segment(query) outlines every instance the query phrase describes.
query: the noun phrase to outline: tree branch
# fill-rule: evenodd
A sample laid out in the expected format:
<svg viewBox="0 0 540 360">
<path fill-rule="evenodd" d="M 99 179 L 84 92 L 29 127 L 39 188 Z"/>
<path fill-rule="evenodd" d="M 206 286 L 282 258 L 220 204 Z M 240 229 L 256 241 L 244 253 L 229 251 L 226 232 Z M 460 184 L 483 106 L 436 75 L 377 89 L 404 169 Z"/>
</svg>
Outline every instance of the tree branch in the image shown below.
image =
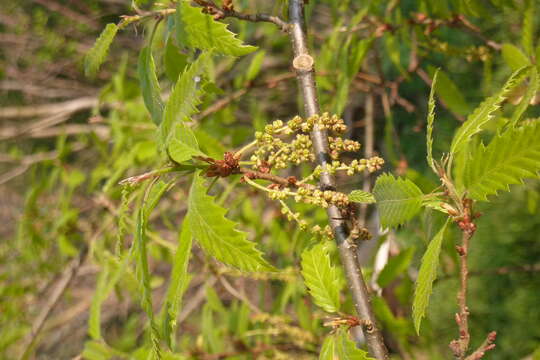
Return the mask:
<svg viewBox="0 0 540 360">
<path fill-rule="evenodd" d="M 339 248 L 341 258 L 357 312 L 359 316 L 367 325 L 363 328 L 370 354 L 378 359 L 388 359 L 388 354 L 371 308 L 369 294 L 361 270 L 358 265 L 355 246 L 350 242 L 348 226 L 337 206 L 330 206 L 327 210 L 330 225 Z M 319 114 L 320 110 L 317 98 L 313 66 L 313 59 L 309 54 L 304 27 L 303 0 L 289 0 L 289 10 L 290 32 L 294 53 L 293 66 L 297 75 L 297 80 L 303 97 L 305 113 L 307 117 Z M 330 163 L 328 134 L 316 125 L 311 134 L 314 149 L 318 162 L 324 170 Z M 321 175 L 320 187 L 325 190 L 335 190 L 335 178 L 330 174 L 324 171 Z"/>
<path fill-rule="evenodd" d="M 237 12 L 233 7 L 231 2 L 220 7 L 212 1 L 208 0 L 194 0 L 194 2 L 204 7 L 205 11 L 213 15 L 216 20 L 231 17 L 246 21 L 255 22 L 267 22 L 272 23 L 278 26 L 282 31 L 287 32 L 288 28 L 288 24 L 280 18 L 276 16 L 265 14 L 246 14 Z"/>
<path fill-rule="evenodd" d="M 479 360 L 484 356 L 485 352 L 494 348 L 494 343 L 496 336 L 496 332 L 489 333 L 484 342 L 478 349 L 468 356 L 467 355 L 470 343 L 470 336 L 468 320 L 469 312 L 467 305 L 467 299 L 468 279 L 469 273 L 467 261 L 470 241 L 476 230 L 476 225 L 472 222 L 475 217 L 472 210 L 472 200 L 468 199 L 463 199 L 463 218 L 457 223 L 462 231 L 462 240 L 461 245 L 455 247 L 460 257 L 460 289 L 457 296 L 459 311 L 455 316 L 456 322 L 459 328 L 459 335 L 458 339 L 452 340 L 449 345 L 455 357 L 460 360 Z"/>
</svg>

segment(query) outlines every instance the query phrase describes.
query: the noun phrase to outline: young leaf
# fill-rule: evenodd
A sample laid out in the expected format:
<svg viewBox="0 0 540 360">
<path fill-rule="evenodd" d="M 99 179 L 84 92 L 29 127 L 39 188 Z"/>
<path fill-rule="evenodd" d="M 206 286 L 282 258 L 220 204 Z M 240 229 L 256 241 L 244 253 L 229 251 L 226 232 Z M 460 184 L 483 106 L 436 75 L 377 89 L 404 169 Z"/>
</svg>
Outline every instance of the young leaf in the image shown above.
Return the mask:
<svg viewBox="0 0 540 360">
<path fill-rule="evenodd" d="M 154 183 L 149 192 L 145 204 L 145 212 L 147 216 L 149 216 L 159 201 L 163 196 L 172 186 L 174 182 L 167 183 L 159 179 L 156 183 Z"/>
<path fill-rule="evenodd" d="M 531 100 L 536 96 L 540 84 L 540 80 L 538 76 L 538 71 L 535 67 L 531 67 L 530 72 L 529 85 L 528 83 L 527 89 L 524 95 L 519 104 L 514 111 L 511 122 L 515 127 L 523 114 L 529 105 Z"/>
<path fill-rule="evenodd" d="M 367 352 L 358 348 L 354 342 L 350 338 L 346 329 L 340 328 L 336 334 L 336 340 L 337 358 L 341 360 L 374 360 L 373 358 L 369 357 Z"/>
<path fill-rule="evenodd" d="M 407 179 L 395 178 L 389 173 L 379 176 L 374 187 L 373 191 L 380 213 L 382 227 L 391 227 L 399 225 L 410 219 L 420 210 L 422 202 L 422 192 L 414 183 Z"/>
<path fill-rule="evenodd" d="M 427 161 L 428 163 L 435 173 L 437 173 L 437 169 L 434 162 L 432 154 L 433 140 L 433 127 L 435 116 L 435 102 L 434 95 L 437 83 L 437 77 L 439 73 L 439 69 L 437 69 L 433 77 L 431 90 L 430 92 L 428 104 L 427 130 L 426 134 L 427 154 Z"/>
<path fill-rule="evenodd" d="M 162 120 L 163 107 L 164 107 L 161 97 L 161 91 L 156 74 L 156 69 L 151 49 L 151 43 L 149 45 L 143 48 L 140 53 L 138 63 L 138 75 L 144 102 L 149 112 L 154 123 L 158 125 Z"/>
<path fill-rule="evenodd" d="M 437 276 L 437 272 L 439 261 L 439 256 L 444 234 L 448 223 L 448 220 L 430 242 L 426 251 L 422 258 L 421 264 L 416 284 L 413 301 L 413 319 L 416 332 L 419 333 L 421 322 L 429 303 L 429 298 L 431 294 L 433 283 Z"/>
<path fill-rule="evenodd" d="M 246 233 L 236 230 L 236 224 L 225 217 L 226 210 L 220 206 L 216 204 L 213 197 L 206 194 L 207 189 L 204 185 L 204 180 L 200 175 L 195 175 L 189 194 L 187 220 L 190 225 L 193 237 L 197 240 L 201 247 L 208 253 L 224 263 L 244 271 L 258 272 L 259 271 L 272 271 L 275 269 L 263 259 L 262 254 L 256 247 L 256 244 L 246 239 Z"/>
<path fill-rule="evenodd" d="M 160 336 L 154 320 L 154 316 L 152 304 L 152 297 L 150 283 L 150 276 L 148 264 L 146 245 L 147 240 L 146 231 L 147 214 L 143 205 L 138 213 L 136 228 L 135 244 L 136 264 L 136 276 L 138 281 L 141 300 L 141 306 L 146 313 L 149 320 L 150 328 L 150 336 L 152 344 L 152 351 L 154 358 L 161 359 L 161 352 L 159 343 Z"/>
<path fill-rule="evenodd" d="M 84 60 L 85 74 L 91 77 L 95 76 L 101 65 L 105 59 L 107 55 L 110 46 L 118 30 L 118 26 L 113 23 L 109 23 L 102 32 L 91 49 L 86 55 Z"/>
<path fill-rule="evenodd" d="M 190 6 L 187 1 L 179 1 L 176 13 L 177 25 L 179 22 L 182 30 L 182 38 L 190 47 L 205 50 L 213 51 L 224 55 L 239 56 L 245 55 L 255 51 L 257 47 L 245 45 L 232 32 L 227 29 L 227 25 L 217 21 L 210 15 L 202 13 L 202 9 Z"/>
<path fill-rule="evenodd" d="M 319 360 L 337 360 L 338 358 L 337 350 L 336 335 L 335 334 L 331 334 L 326 337 L 323 343 L 319 356 Z"/>
<path fill-rule="evenodd" d="M 353 190 L 348 196 L 349 201 L 360 203 L 367 203 L 367 204 L 376 202 L 374 197 L 371 193 L 361 190 Z"/>
<path fill-rule="evenodd" d="M 166 75 L 171 82 L 173 83 L 177 81 L 180 75 L 188 63 L 188 57 L 177 48 L 171 36 L 167 41 L 163 58 L 164 67 Z"/>
<path fill-rule="evenodd" d="M 261 69 L 262 64 L 264 60 L 266 53 L 265 51 L 259 51 L 254 55 L 248 68 L 245 77 L 246 75 L 246 82 L 250 82 L 256 78 L 259 73 Z"/>
<path fill-rule="evenodd" d="M 175 123 L 183 122 L 198 110 L 196 107 L 200 102 L 200 98 L 202 91 L 200 88 L 200 77 L 206 67 L 210 57 L 210 53 L 204 53 L 199 56 L 197 60 L 190 65 L 180 76 L 173 89 L 165 108 L 162 121 L 159 128 L 159 137 L 162 147 L 167 148 L 169 140 L 172 134 L 172 130 Z"/>
<path fill-rule="evenodd" d="M 509 185 L 521 183 L 526 178 L 537 177 L 540 170 L 540 123 L 536 121 L 517 128 L 510 128 L 504 133 L 495 137 L 487 147 L 481 143 L 477 150 L 472 156 L 465 169 L 464 180 L 464 186 L 470 197 L 474 199 L 487 201 L 487 196 L 495 194 L 501 190 L 509 191 Z"/>
<path fill-rule="evenodd" d="M 92 299 L 88 321 L 88 332 L 92 339 L 97 340 L 101 340 L 101 308 L 102 304 L 107 298 L 119 280 L 125 273 L 132 258 L 132 254 L 126 254 L 119 260 L 116 256 L 106 260 L 99 275 L 95 292 Z"/>
<path fill-rule="evenodd" d="M 429 69 L 431 75 L 438 71 L 437 82 L 435 88 L 436 95 L 440 97 L 443 102 L 448 106 L 450 110 L 460 115 L 464 115 L 468 114 L 470 110 L 470 106 L 466 101 L 462 93 L 458 87 L 450 77 L 447 73 L 440 69 L 435 69 L 430 66 Z M 433 83 L 432 86 L 433 89 Z"/>
<path fill-rule="evenodd" d="M 222 157 L 225 152 L 227 151 L 225 147 L 220 141 L 199 127 L 199 128 L 195 129 L 194 132 L 198 142 L 203 151 L 211 157 L 216 158 Z"/>
<path fill-rule="evenodd" d="M 527 66 L 531 65 L 531 61 L 520 49 L 513 45 L 508 43 L 502 44 L 502 54 L 503 58 L 509 67 L 514 71 Z"/>
<path fill-rule="evenodd" d="M 474 135 L 482 131 L 484 127 L 493 117 L 494 112 L 498 110 L 503 102 L 509 95 L 514 88 L 522 82 L 523 76 L 528 70 L 527 68 L 522 68 L 515 72 L 514 72 L 505 84 L 500 92 L 490 97 L 478 106 L 457 131 L 453 139 L 451 146 L 450 153 L 454 154 L 462 150 L 464 144 Z"/>
<path fill-rule="evenodd" d="M 109 267 L 107 263 L 102 267 L 97 280 L 95 292 L 93 295 L 89 313 L 88 324 L 88 333 L 93 340 L 101 340 L 101 306 L 103 302 L 106 298 L 108 294 L 106 293 L 107 281 L 109 274 Z"/>
<path fill-rule="evenodd" d="M 192 130 L 183 122 L 176 123 L 174 135 L 169 141 L 168 148 L 167 148 L 169 157 L 177 163 L 181 163 L 190 159 L 194 156 L 205 156 L 205 154 L 200 151 L 197 140 Z"/>
<path fill-rule="evenodd" d="M 182 301 L 182 297 L 189 284 L 189 276 L 187 271 L 192 245 L 192 237 L 190 225 L 187 221 L 184 221 L 179 237 L 177 249 L 173 261 L 173 268 L 171 272 L 170 280 L 162 310 L 163 322 L 163 334 L 170 348 L 172 343 L 177 325 L 177 320 L 181 306 Z"/>
<path fill-rule="evenodd" d="M 313 298 L 315 303 L 327 312 L 331 313 L 338 312 L 340 307 L 340 301 L 339 297 L 341 289 L 341 284 L 336 267 L 332 266 L 330 259 L 330 255 L 327 250 L 324 243 L 318 243 L 310 249 L 304 250 L 301 257 L 302 274 L 305 284 L 308 288 L 310 293 Z"/>
</svg>

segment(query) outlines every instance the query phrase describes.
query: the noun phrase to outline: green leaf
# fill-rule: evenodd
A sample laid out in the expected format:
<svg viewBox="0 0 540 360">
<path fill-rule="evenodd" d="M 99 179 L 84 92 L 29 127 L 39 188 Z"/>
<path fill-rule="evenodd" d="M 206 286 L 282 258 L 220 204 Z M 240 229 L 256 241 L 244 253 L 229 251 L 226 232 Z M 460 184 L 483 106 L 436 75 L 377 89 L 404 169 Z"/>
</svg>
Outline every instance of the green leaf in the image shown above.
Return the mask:
<svg viewBox="0 0 540 360">
<path fill-rule="evenodd" d="M 336 267 L 331 264 L 330 259 L 330 255 L 324 243 L 321 242 L 309 249 L 304 250 L 301 257 L 302 274 L 305 284 L 308 288 L 311 295 L 317 305 L 327 312 L 331 313 L 338 312 L 340 308 L 340 301 L 341 281 Z"/>
<path fill-rule="evenodd" d="M 350 338 L 347 330 L 342 328 L 337 331 L 336 335 L 336 347 L 338 356 L 336 357 L 340 360 L 374 360 L 373 358 L 369 357 L 367 352 L 361 349 L 357 348 L 356 344 Z"/>
<path fill-rule="evenodd" d="M 151 213 L 156 206 L 159 201 L 167 191 L 171 188 L 174 183 L 173 181 L 167 183 L 161 180 L 154 183 L 149 192 L 145 204 L 145 213 L 148 218 Z"/>
<path fill-rule="evenodd" d="M 197 112 L 196 106 L 199 105 L 202 92 L 200 84 L 200 76 L 206 68 L 210 57 L 210 53 L 202 53 L 196 61 L 191 64 L 180 76 L 173 89 L 164 111 L 163 120 L 159 128 L 159 137 L 162 147 L 167 148 L 169 140 L 172 135 L 175 124 L 186 121 L 190 116 Z"/>
<path fill-rule="evenodd" d="M 477 107 L 457 131 L 452 141 L 450 153 L 454 154 L 462 150 L 465 143 L 469 141 L 472 136 L 482 131 L 485 125 L 493 118 L 494 114 L 500 107 L 502 103 L 509 95 L 514 88 L 522 82 L 523 76 L 528 70 L 527 68 L 522 68 L 512 74 L 503 87 L 501 91 L 487 99 Z"/>
<path fill-rule="evenodd" d="M 141 300 L 141 306 L 146 313 L 149 321 L 150 331 L 150 337 L 152 345 L 152 359 L 161 359 L 160 338 L 160 334 L 156 325 L 153 311 L 152 296 L 150 281 L 151 280 L 148 263 L 146 242 L 147 244 L 147 236 L 146 231 L 148 219 L 151 212 L 161 197 L 169 187 L 169 185 L 161 181 L 160 182 L 148 184 L 151 188 L 147 190 L 147 197 L 139 210 L 137 216 L 134 252 L 136 260 L 136 274 Z"/>
<path fill-rule="evenodd" d="M 182 297 L 187 288 L 189 283 L 188 266 L 191 253 L 192 243 L 192 237 L 190 225 L 187 221 L 184 221 L 179 237 L 177 249 L 173 261 L 173 266 L 170 277 L 170 283 L 166 295 L 162 311 L 163 319 L 164 336 L 170 347 L 172 347 L 173 340 L 175 336 L 175 332 L 177 327 L 177 321 L 182 302 Z"/>
<path fill-rule="evenodd" d="M 464 186 L 470 197 L 474 199 L 487 201 L 487 196 L 497 194 L 498 190 L 509 191 L 509 185 L 522 183 L 523 179 L 537 177 L 540 170 L 540 122 L 536 121 L 517 128 L 510 128 L 501 135 L 496 135 L 487 147 L 481 144 L 473 154 L 465 169 L 464 180 Z"/>
<path fill-rule="evenodd" d="M 194 130 L 195 135 L 200 146 L 205 153 L 214 158 L 218 158 L 222 157 L 227 150 L 220 141 L 199 127 Z"/>
<path fill-rule="evenodd" d="M 429 299 L 432 292 L 433 283 L 437 276 L 437 272 L 439 261 L 439 256 L 444 235 L 449 220 L 448 220 L 430 242 L 427 249 L 422 258 L 421 264 L 416 284 L 413 301 L 412 313 L 415 328 L 418 335 L 419 333 L 421 322 L 424 316 L 429 303 Z"/>
<path fill-rule="evenodd" d="M 264 51 L 258 51 L 253 57 L 246 73 L 246 82 L 250 82 L 256 78 L 259 73 L 266 54 L 266 52 Z"/>
<path fill-rule="evenodd" d="M 362 190 L 353 190 L 348 196 L 349 201 L 360 203 L 375 203 L 375 199 L 373 195 L 373 194 L 370 193 Z"/>
<path fill-rule="evenodd" d="M 194 156 L 205 156 L 205 154 L 199 150 L 197 140 L 192 130 L 184 122 L 176 123 L 174 135 L 169 141 L 168 148 L 168 154 L 171 159 L 177 163 L 181 163 L 190 159 Z"/>
<path fill-rule="evenodd" d="M 205 252 L 226 264 L 238 268 L 239 270 L 255 272 L 260 271 L 272 271 L 275 269 L 264 260 L 260 251 L 256 249 L 256 244 L 246 239 L 246 233 L 236 230 L 236 224 L 225 217 L 226 210 L 220 206 L 216 204 L 213 197 L 206 194 L 207 189 L 204 185 L 204 179 L 197 174 L 194 178 L 189 194 L 187 220 L 190 225 L 193 236 L 198 242 Z"/>
<path fill-rule="evenodd" d="M 107 279 L 109 276 L 109 267 L 106 263 L 101 269 L 97 281 L 90 308 L 88 322 L 88 333 L 92 339 L 97 340 L 101 339 L 101 305 L 106 298 L 106 290 Z"/>
<path fill-rule="evenodd" d="M 385 287 L 391 283 L 395 278 L 406 271 L 412 260 L 415 250 L 414 246 L 407 249 L 401 252 L 396 256 L 390 259 L 377 278 L 377 282 L 380 287 Z"/>
<path fill-rule="evenodd" d="M 428 163 L 435 173 L 437 173 L 437 168 L 436 168 L 432 153 L 433 141 L 433 127 L 435 116 L 435 101 L 434 96 L 435 90 L 437 83 L 437 78 L 439 73 L 439 69 L 437 69 L 434 74 L 432 82 L 432 85 L 429 97 L 428 105 L 427 128 L 426 136 L 427 152 L 427 161 Z"/>
<path fill-rule="evenodd" d="M 319 355 L 319 360 L 339 360 L 337 352 L 337 348 L 336 337 L 334 334 L 330 334 L 332 335 L 327 336 L 324 341 Z"/>
<path fill-rule="evenodd" d="M 180 75 L 187 65 L 188 61 L 188 56 L 183 53 L 175 46 L 172 38 L 170 37 L 167 42 L 165 49 L 165 53 L 163 58 L 165 73 L 169 80 L 173 83 L 177 81 Z"/>
<path fill-rule="evenodd" d="M 436 94 L 440 97 L 449 108 L 452 111 L 460 115 L 464 115 L 468 114 L 470 110 L 470 106 L 466 101 L 460 90 L 457 86 L 452 80 L 447 73 L 439 69 L 437 70 L 430 66 L 429 68 L 431 75 L 438 71 L 438 76 L 437 83 L 435 87 Z"/>
<path fill-rule="evenodd" d="M 523 114 L 528 107 L 531 101 L 536 95 L 540 84 L 540 80 L 538 76 L 538 70 L 534 67 L 530 67 L 530 77 L 528 86 L 526 91 L 518 106 L 516 108 L 514 112 L 512 117 L 511 122 L 515 127 Z"/>
<path fill-rule="evenodd" d="M 413 217 L 421 208 L 423 194 L 419 188 L 414 183 L 407 179 L 395 178 L 390 174 L 386 173 L 378 177 L 375 185 L 373 191 L 380 212 L 381 224 L 384 228 L 397 226 L 402 224 Z"/>
<path fill-rule="evenodd" d="M 89 313 L 88 326 L 88 332 L 92 339 L 97 340 L 101 339 L 101 308 L 102 304 L 107 298 L 114 288 L 114 287 L 127 270 L 129 262 L 132 258 L 131 254 L 127 254 L 119 260 L 115 257 L 111 257 L 105 261 L 97 280 L 96 289 L 93 295 Z"/>
<path fill-rule="evenodd" d="M 154 123 L 159 124 L 162 119 L 163 108 L 164 106 L 161 97 L 161 91 L 156 74 L 156 69 L 151 49 L 151 43 L 149 45 L 143 48 L 139 56 L 138 65 L 138 75 L 144 102 L 149 112 Z"/>
<path fill-rule="evenodd" d="M 182 40 L 186 42 L 189 47 L 212 51 L 225 55 L 238 56 L 245 55 L 255 51 L 257 47 L 245 45 L 228 29 L 226 24 L 214 20 L 213 16 L 207 14 L 203 14 L 201 8 L 191 6 L 185 1 L 180 1 L 177 8 L 176 15 L 177 22 L 182 30 Z"/>
<path fill-rule="evenodd" d="M 95 76 L 101 65 L 104 61 L 107 55 L 110 46 L 118 30 L 118 26 L 113 23 L 109 23 L 102 32 L 91 49 L 86 55 L 84 60 L 85 74 L 91 77 Z"/>
<path fill-rule="evenodd" d="M 531 65 L 531 61 L 520 49 L 513 45 L 508 43 L 502 44 L 502 55 L 504 60 L 511 69 L 515 71 L 523 67 Z"/>
<path fill-rule="evenodd" d="M 105 343 L 100 341 L 87 341 L 84 345 L 83 353 L 82 354 L 82 358 L 86 360 L 97 360 L 120 359 L 127 358 L 128 355 L 117 350 L 112 348 Z"/>
</svg>

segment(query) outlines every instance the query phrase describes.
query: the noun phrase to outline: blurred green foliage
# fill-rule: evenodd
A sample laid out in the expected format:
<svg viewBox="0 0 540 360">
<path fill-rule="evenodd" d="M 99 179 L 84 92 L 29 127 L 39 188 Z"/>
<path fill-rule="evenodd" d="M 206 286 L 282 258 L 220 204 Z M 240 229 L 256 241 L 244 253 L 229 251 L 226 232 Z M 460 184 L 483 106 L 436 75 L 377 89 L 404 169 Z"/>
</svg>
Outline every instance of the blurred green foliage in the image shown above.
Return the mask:
<svg viewBox="0 0 540 360">
<path fill-rule="evenodd" d="M 18 358 L 34 339 L 29 353 L 39 359 L 81 357 L 86 359 L 147 358 L 151 346 L 146 317 L 140 305 L 137 277 L 126 254 L 136 232 L 137 214 L 145 198 L 144 186 L 128 190 L 117 182 L 167 165 L 156 141 L 156 126 L 145 106 L 137 72 L 138 53 L 147 43 L 155 22 L 151 17 L 120 30 L 96 79 L 85 78 L 83 57 L 107 23 L 120 23 L 120 16 L 135 13 L 128 1 L 29 0 L 0 3 L 0 120 L 0 213 L 2 220 L 0 251 L 0 358 Z M 540 52 L 538 15 L 540 7 L 536 0 L 446 0 L 358 1 L 311 0 L 307 6 L 310 45 L 314 52 L 322 110 L 341 114 L 349 126 L 348 137 L 363 142 L 367 93 L 375 96 L 375 151 L 387 159 L 387 170 L 410 178 L 426 193 L 436 187 L 436 179 L 425 163 L 425 123 L 430 76 L 439 67 L 435 157 L 450 146 L 453 133 L 463 119 L 485 96 L 493 94 L 514 69 L 528 63 L 537 65 Z M 282 218 L 279 207 L 242 185 L 238 177 L 217 181 L 212 191 L 216 202 L 229 208 L 228 217 L 237 221 L 280 273 L 244 275 L 211 259 L 195 245 L 189 267 L 190 284 L 184 295 L 177 332 L 172 336 L 174 353 L 162 353 L 164 359 L 316 359 L 329 328 L 324 327 L 325 314 L 313 304 L 298 271 L 302 251 L 313 243 L 310 235 Z M 540 346 L 540 302 L 539 181 L 532 180 L 482 207 L 479 228 L 472 244 L 470 304 L 473 344 L 479 344 L 490 330 L 498 330 L 497 349 L 489 353 L 490 359 L 537 358 Z M 194 115 L 194 131 L 203 152 L 215 157 L 242 146 L 274 118 L 290 119 L 302 108 L 290 66 L 292 54 L 288 38 L 273 24 L 224 20 L 243 41 L 260 49 L 241 58 L 219 57 L 210 62 L 199 114 Z M 414 282 L 421 257 L 443 218 L 428 211 L 420 220 L 412 220 L 396 231 L 376 238 L 364 265 L 367 276 L 374 272 L 375 250 L 386 241 L 392 241 L 392 256 L 377 279 L 381 288 L 372 303 L 395 359 L 451 359 L 447 344 L 458 333 L 455 323 L 457 279 L 456 230 L 450 230 L 442 248 L 441 267 L 421 337 L 416 337 L 410 313 Z M 186 205 L 191 177 L 163 176 L 176 186 L 165 194 L 148 219 L 149 282 L 157 319 L 166 291 Z M 191 60 L 190 54 L 170 31 L 170 19 L 157 25 L 151 47 L 162 93 L 168 97 L 177 77 Z M 35 340 L 30 332 L 73 260 L 85 254 L 83 264 Z M 237 11 L 271 13 L 286 18 L 285 1 L 238 1 L 233 2 Z M 298 205 L 297 210 L 323 227 L 327 219 L 323 211 Z M 534 98 L 524 117 L 536 122 L 540 112 Z M 144 12 L 164 8 L 152 1 L 135 1 Z M 343 312 L 352 314 L 352 300 L 341 294 Z M 361 189 L 361 178 L 341 185 L 345 190 Z M 512 113 L 500 111 L 494 123 L 506 122 Z M 527 89 L 519 88 L 509 102 L 515 103 Z M 66 101 L 87 101 L 72 111 Z M 337 263 L 334 247 L 330 252 Z"/>
</svg>

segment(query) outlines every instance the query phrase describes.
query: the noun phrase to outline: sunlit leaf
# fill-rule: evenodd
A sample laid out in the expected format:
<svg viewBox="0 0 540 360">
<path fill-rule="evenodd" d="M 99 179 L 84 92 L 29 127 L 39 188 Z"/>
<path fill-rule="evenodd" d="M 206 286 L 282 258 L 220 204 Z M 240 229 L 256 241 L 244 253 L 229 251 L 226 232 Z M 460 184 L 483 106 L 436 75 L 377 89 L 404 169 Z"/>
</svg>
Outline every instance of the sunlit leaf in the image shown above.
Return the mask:
<svg viewBox="0 0 540 360">
<path fill-rule="evenodd" d="M 200 98 L 202 94 L 201 84 L 201 76 L 206 67 L 210 57 L 210 53 L 203 53 L 181 74 L 173 89 L 164 111 L 162 124 L 160 124 L 159 135 L 161 145 L 166 148 L 175 125 L 185 121 L 192 115 L 197 112 L 197 107 L 200 103 Z"/>
<path fill-rule="evenodd" d="M 348 196 L 349 200 L 350 201 L 358 203 L 375 203 L 375 197 L 371 193 L 361 190 L 354 190 L 350 192 Z"/>
<path fill-rule="evenodd" d="M 380 215 L 382 227 L 393 227 L 402 224 L 413 217 L 421 208 L 423 194 L 419 188 L 414 183 L 407 179 L 395 178 L 390 174 L 386 173 L 377 178 L 373 191 L 376 200 Z"/>
<path fill-rule="evenodd" d="M 487 195 L 495 195 L 499 191 L 509 191 L 509 185 L 522 183 L 523 179 L 537 177 L 540 170 L 540 123 L 536 121 L 516 128 L 510 128 L 501 135 L 496 135 L 487 147 L 481 144 L 473 154 L 465 169 L 464 180 L 464 187 L 470 197 L 474 199 L 487 201 Z"/>
<path fill-rule="evenodd" d="M 184 42 L 190 47 L 199 49 L 212 51 L 226 55 L 237 56 L 245 55 L 255 51 L 257 47 L 245 45 L 228 29 L 226 24 L 214 20 L 213 16 L 203 13 L 201 8 L 193 7 L 189 5 L 187 1 L 179 1 L 176 14 L 177 23 L 181 23 L 183 33 L 180 42 Z"/>
<path fill-rule="evenodd" d="M 109 23 L 102 32 L 91 49 L 86 55 L 84 60 L 85 74 L 92 77 L 96 74 L 107 55 L 110 46 L 118 30 L 118 26 L 113 23 Z"/>
<path fill-rule="evenodd" d="M 437 78 L 439 73 L 438 69 L 433 76 L 432 85 L 429 97 L 428 105 L 427 128 L 426 136 L 427 152 L 427 161 L 430 166 L 435 173 L 437 173 L 437 168 L 436 168 L 432 153 L 433 143 L 433 129 L 435 117 L 435 102 L 434 95 L 437 84 Z"/>
<path fill-rule="evenodd" d="M 301 263 L 302 269 L 302 274 L 305 284 L 308 288 L 310 293 L 313 298 L 315 303 L 326 311 L 331 313 L 340 311 L 340 300 L 341 282 L 336 267 L 331 264 L 330 259 L 330 255 L 324 243 L 321 242 L 309 249 L 303 250 Z"/>
<path fill-rule="evenodd" d="M 163 107 L 164 107 L 161 97 L 161 91 L 156 74 L 156 70 L 150 44 L 141 50 L 138 63 L 138 72 L 140 84 L 144 102 L 149 112 L 154 123 L 159 124 L 162 120 Z"/>
<path fill-rule="evenodd" d="M 262 271 L 271 271 L 275 269 L 263 259 L 262 254 L 256 247 L 256 244 L 248 240 L 245 232 L 237 231 L 235 223 L 225 217 L 226 210 L 215 203 L 214 198 L 206 193 L 207 189 L 204 185 L 204 179 L 200 176 L 196 175 L 191 186 L 188 203 L 188 209 L 187 220 L 190 225 L 192 234 L 194 238 L 206 252 L 225 264 L 238 268 L 240 270 L 253 272 Z"/>
<path fill-rule="evenodd" d="M 413 301 L 413 313 L 412 315 L 416 332 L 419 334 L 421 322 L 424 316 L 429 303 L 429 299 L 431 295 L 433 283 L 436 280 L 439 261 L 439 256 L 444 235 L 448 222 L 448 220 L 430 242 L 427 249 L 422 258 L 421 264 L 416 284 Z"/>
<path fill-rule="evenodd" d="M 516 86 L 520 84 L 524 77 L 522 76 L 529 70 L 526 68 L 521 68 L 521 69 L 513 73 L 503 87 L 501 91 L 487 99 L 477 107 L 457 131 L 452 142 L 450 152 L 453 154 L 462 150 L 465 143 L 469 141 L 471 137 L 483 130 L 486 124 L 493 118 L 494 114 L 500 107 L 502 103 Z"/>
</svg>

